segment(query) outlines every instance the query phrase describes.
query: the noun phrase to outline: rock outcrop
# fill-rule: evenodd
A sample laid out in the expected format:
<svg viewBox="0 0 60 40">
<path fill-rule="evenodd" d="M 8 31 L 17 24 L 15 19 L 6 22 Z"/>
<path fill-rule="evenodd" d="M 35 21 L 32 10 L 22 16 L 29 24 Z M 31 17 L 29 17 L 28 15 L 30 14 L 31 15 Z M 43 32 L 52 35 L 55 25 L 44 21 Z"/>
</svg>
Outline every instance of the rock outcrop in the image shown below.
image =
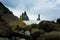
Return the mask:
<svg viewBox="0 0 60 40">
<path fill-rule="evenodd" d="M 22 14 L 20 17 L 21 20 L 25 21 L 29 21 L 29 19 L 26 13 L 26 11 L 23 13 Z"/>
<path fill-rule="evenodd" d="M 52 21 L 41 21 L 39 24 L 40 29 L 42 29 L 46 32 L 50 32 L 55 30 L 55 26 L 56 24 Z"/>
<path fill-rule="evenodd" d="M 58 18 L 56 22 L 60 24 L 60 18 Z"/>
<path fill-rule="evenodd" d="M 38 14 L 38 16 L 37 20 L 40 20 L 40 14 Z"/>
<path fill-rule="evenodd" d="M 7 31 L 11 29 L 9 28 L 16 29 L 13 27 L 16 27 L 18 19 L 17 17 L 13 15 L 13 13 L 0 2 L 0 34 L 2 34 L 10 31 Z M 5 33 L 5 35 L 6 35 L 6 34 Z"/>
</svg>

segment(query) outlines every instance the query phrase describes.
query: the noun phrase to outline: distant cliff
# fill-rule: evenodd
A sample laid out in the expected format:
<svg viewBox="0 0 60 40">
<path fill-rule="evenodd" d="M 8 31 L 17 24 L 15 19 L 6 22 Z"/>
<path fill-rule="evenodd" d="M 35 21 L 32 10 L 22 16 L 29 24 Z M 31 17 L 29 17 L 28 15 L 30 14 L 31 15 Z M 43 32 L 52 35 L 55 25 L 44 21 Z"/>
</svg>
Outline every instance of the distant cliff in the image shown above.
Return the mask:
<svg viewBox="0 0 60 40">
<path fill-rule="evenodd" d="M 23 12 L 21 16 L 20 14 L 20 20 L 27 21 L 29 21 L 29 19 L 25 10 L 24 14 Z"/>
<path fill-rule="evenodd" d="M 10 29 L 10 27 L 13 27 L 12 29 L 14 29 L 14 27 L 16 27 L 18 19 L 16 16 L 13 15 L 12 11 L 11 11 L 3 5 L 0 1 L 0 34 L 4 35 L 5 34 L 5 35 L 8 34 L 6 32 L 9 32 Z M 6 33 L 6 34 L 5 33 Z"/>
</svg>

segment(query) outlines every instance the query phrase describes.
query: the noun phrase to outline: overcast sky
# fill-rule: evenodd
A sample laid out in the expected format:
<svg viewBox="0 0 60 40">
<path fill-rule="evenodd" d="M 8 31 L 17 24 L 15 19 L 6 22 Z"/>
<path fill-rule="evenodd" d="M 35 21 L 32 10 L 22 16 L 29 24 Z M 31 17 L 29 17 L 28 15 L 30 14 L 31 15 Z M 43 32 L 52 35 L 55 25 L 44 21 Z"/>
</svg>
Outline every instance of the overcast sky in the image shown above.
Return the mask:
<svg viewBox="0 0 60 40">
<path fill-rule="evenodd" d="M 55 19 L 60 18 L 60 0 L 0 0 L 3 4 L 11 10 L 14 14 L 15 15 L 19 17 L 23 11 L 27 11 L 27 15 L 29 16 L 29 19 L 34 20 L 36 20 L 39 13 L 41 15 L 41 19 L 48 20 L 57 20 Z"/>
</svg>

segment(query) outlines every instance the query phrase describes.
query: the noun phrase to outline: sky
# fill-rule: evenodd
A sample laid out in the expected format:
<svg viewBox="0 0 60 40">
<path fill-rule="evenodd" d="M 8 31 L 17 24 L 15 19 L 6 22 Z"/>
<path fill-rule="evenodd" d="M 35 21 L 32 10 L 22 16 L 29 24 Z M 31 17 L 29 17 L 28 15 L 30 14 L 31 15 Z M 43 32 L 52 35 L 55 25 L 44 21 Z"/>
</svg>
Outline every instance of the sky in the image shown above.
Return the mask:
<svg viewBox="0 0 60 40">
<path fill-rule="evenodd" d="M 0 2 L 1 2 L 8 8 L 12 11 L 15 16 L 19 17 L 22 13 L 22 12 L 26 11 L 28 16 L 29 16 L 29 19 L 32 20 L 36 20 L 38 16 L 39 13 L 40 15 L 40 19 L 43 20 L 55 20 L 59 18 L 60 18 L 60 0 L 0 0 Z"/>
</svg>

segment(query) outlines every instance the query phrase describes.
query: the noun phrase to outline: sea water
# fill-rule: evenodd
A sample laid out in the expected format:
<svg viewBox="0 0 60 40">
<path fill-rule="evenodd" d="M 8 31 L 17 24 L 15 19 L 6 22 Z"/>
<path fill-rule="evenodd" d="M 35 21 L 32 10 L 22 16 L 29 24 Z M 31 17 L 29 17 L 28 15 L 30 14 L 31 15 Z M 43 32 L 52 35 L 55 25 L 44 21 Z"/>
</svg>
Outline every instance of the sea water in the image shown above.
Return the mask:
<svg viewBox="0 0 60 40">
<path fill-rule="evenodd" d="M 24 22 L 28 25 L 34 24 L 38 24 L 42 21 L 40 20 L 31 20 L 27 21 L 22 21 Z"/>
</svg>

